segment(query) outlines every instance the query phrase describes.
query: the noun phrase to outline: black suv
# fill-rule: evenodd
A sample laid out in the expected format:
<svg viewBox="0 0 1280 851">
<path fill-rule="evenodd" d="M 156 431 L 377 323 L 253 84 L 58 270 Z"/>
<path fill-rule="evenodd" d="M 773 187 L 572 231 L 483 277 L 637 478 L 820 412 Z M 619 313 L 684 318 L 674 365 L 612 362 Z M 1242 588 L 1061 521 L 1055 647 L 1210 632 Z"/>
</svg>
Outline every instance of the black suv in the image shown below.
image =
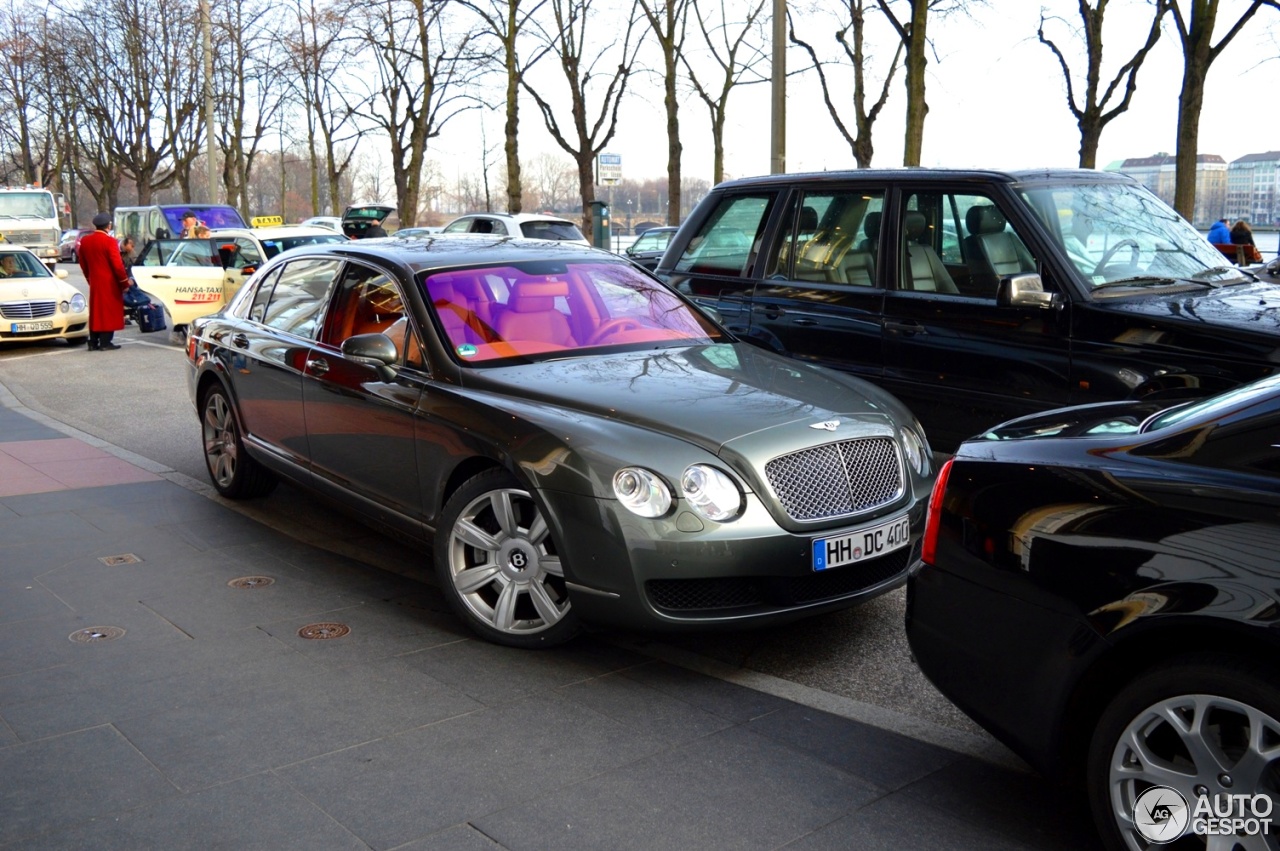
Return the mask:
<svg viewBox="0 0 1280 851">
<path fill-rule="evenodd" d="M 1280 370 L 1280 288 L 1263 267 L 1247 270 L 1225 265 L 1222 255 L 1181 217 L 1134 180 L 1117 174 L 1077 170 L 1013 172 L 901 169 L 768 176 L 720 183 L 680 228 L 657 268 L 657 274 L 717 313 L 732 330 L 770 349 L 869 378 L 894 392 L 914 410 L 936 445 L 946 448 L 1009 418 L 1064 405 L 1129 398 L 1211 394 Z"/>
</svg>

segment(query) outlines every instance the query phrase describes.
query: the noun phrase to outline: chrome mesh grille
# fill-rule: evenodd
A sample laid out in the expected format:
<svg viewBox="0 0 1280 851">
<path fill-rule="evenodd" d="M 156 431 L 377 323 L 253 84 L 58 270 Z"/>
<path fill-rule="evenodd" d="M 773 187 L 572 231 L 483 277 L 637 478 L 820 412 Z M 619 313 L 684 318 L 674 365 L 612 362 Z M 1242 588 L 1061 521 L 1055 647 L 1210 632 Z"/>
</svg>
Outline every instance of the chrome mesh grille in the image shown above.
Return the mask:
<svg viewBox="0 0 1280 851">
<path fill-rule="evenodd" d="M 10 302 L 0 303 L 0 315 L 7 319 L 19 320 L 41 318 L 55 315 L 56 309 L 56 301 L 34 301 L 32 302 Z"/>
<path fill-rule="evenodd" d="M 771 486 L 789 517 L 799 521 L 809 521 L 850 515 L 870 510 L 894 501 L 903 493 L 902 467 L 896 442 L 888 438 L 865 438 L 823 445 L 774 459 L 765 465 L 765 473 Z"/>
</svg>

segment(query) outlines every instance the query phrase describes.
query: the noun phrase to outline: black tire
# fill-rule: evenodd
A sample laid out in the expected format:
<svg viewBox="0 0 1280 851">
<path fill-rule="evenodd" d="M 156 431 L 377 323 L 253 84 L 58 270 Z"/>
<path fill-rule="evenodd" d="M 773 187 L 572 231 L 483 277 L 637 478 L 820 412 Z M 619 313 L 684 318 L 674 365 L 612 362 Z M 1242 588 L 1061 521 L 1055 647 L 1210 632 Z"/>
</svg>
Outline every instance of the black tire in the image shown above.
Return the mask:
<svg viewBox="0 0 1280 851">
<path fill-rule="evenodd" d="M 558 551 L 537 502 L 507 471 L 495 469 L 478 474 L 463 484 L 446 503 L 435 539 L 435 562 L 440 588 L 454 611 L 480 636 L 494 643 L 521 648 L 546 648 L 565 643 L 581 630 L 566 589 Z"/>
<path fill-rule="evenodd" d="M 236 413 L 223 387 L 215 384 L 204 393 L 200 406 L 203 449 L 206 466 L 213 484 L 220 494 L 230 499 L 246 499 L 265 495 L 271 492 L 279 482 L 276 476 L 248 455 L 244 448 Z"/>
<path fill-rule="evenodd" d="M 1140 833 L 1133 817 L 1135 799 L 1152 786 L 1172 787 L 1185 801 L 1190 818 L 1201 794 L 1265 794 L 1280 802 L 1280 754 L 1268 760 L 1250 745 L 1264 741 L 1270 751 L 1280 738 L 1280 668 L 1249 662 L 1224 654 L 1201 654 L 1172 660 L 1139 675 L 1114 698 L 1101 715 L 1090 744 L 1086 772 L 1087 795 L 1094 819 L 1106 847 L 1115 851 L 1142 851 L 1150 847 L 1204 849 L 1204 837 L 1192 835 L 1190 820 L 1181 839 L 1150 841 Z M 1280 837 L 1274 829 L 1263 838 L 1267 849 L 1280 848 Z M 1225 766 L 1203 755 L 1217 752 L 1228 762 Z M 1178 729 L 1170 718 L 1186 719 L 1188 729 Z M 1139 741 L 1146 753 L 1143 757 L 1130 742 Z M 1279 806 L 1274 817 L 1280 826 Z"/>
</svg>

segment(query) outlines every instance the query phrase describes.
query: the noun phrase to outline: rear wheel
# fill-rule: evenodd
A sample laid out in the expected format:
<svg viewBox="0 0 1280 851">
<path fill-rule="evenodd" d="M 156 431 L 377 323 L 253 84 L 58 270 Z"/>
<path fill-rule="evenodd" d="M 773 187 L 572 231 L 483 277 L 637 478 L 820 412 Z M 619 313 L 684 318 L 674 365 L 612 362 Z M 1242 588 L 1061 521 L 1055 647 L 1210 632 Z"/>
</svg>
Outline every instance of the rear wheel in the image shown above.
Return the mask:
<svg viewBox="0 0 1280 851">
<path fill-rule="evenodd" d="M 1088 758 L 1087 791 L 1096 824 L 1108 849 L 1142 851 L 1152 847 L 1271 851 L 1280 848 L 1280 831 L 1251 835 L 1242 827 L 1236 836 L 1198 836 L 1193 832 L 1195 807 L 1202 797 L 1221 814 L 1233 806 L 1239 816 L 1240 799 L 1227 796 L 1268 796 L 1273 804 L 1280 804 L 1280 672 L 1268 666 L 1253 665 L 1226 655 L 1204 655 L 1173 661 L 1135 678 L 1106 708 L 1095 730 Z M 1271 816 L 1280 828 L 1280 805 Z"/>
<path fill-rule="evenodd" d="M 245 453 L 236 416 L 224 389 L 220 386 L 212 386 L 204 395 L 201 407 L 202 436 L 206 466 L 215 487 L 223 496 L 234 499 L 242 499 L 265 495 L 271 492 L 277 484 L 277 477 Z"/>
<path fill-rule="evenodd" d="M 471 478 L 447 502 L 436 537 L 435 558 L 440 585 L 454 610 L 481 636 L 496 643 L 523 648 L 550 647 L 571 639 L 579 630 L 576 614 L 572 611 L 558 550 L 542 513 L 530 494 L 505 470 L 490 470 Z"/>
</svg>

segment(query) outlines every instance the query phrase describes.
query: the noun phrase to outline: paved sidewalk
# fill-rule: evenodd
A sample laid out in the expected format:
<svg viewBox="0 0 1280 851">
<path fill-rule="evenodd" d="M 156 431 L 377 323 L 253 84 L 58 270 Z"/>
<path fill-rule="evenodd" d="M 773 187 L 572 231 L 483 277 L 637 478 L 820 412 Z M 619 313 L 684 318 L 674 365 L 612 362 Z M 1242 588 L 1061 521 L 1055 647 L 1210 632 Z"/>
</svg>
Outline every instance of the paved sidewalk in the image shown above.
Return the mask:
<svg viewBox="0 0 1280 851">
<path fill-rule="evenodd" d="M 0 410 L 0 848 L 103 849 L 548 849 L 1090 849 L 1088 825 L 1042 780 L 945 747 L 946 735 L 924 741 L 822 710 L 821 694 L 798 702 L 655 658 L 648 643 L 590 636 L 553 652 L 514 651 L 476 641 L 411 569 L 395 574 L 310 545 L 168 478 L 148 463 L 16 406 Z"/>
</svg>

